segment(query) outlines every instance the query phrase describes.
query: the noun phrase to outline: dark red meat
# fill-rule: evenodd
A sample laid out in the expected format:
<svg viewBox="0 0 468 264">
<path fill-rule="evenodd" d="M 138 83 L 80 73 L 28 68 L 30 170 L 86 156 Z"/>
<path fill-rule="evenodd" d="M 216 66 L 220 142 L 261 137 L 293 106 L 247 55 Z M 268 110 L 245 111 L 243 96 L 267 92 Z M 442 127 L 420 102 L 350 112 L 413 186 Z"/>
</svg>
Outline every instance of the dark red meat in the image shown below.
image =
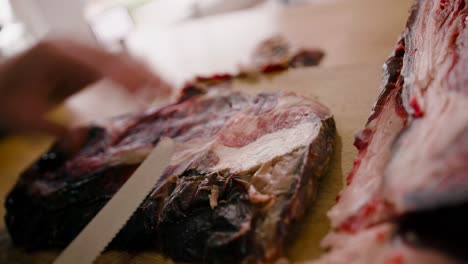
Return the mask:
<svg viewBox="0 0 468 264">
<path fill-rule="evenodd" d="M 186 88 L 179 103 L 141 114 L 114 119 L 105 127 L 87 127 L 87 140 L 76 154 L 65 154 L 61 149 L 62 141 L 58 142 L 25 171 L 8 197 L 6 223 L 13 240 L 18 246 L 35 249 L 66 246 L 124 183 L 162 136 L 172 137 L 176 143 L 176 152 L 164 174 L 154 189 L 113 242 L 111 246 L 125 249 L 134 248 L 148 248 L 159 249 L 176 260 L 221 263 L 269 261 L 281 256 L 285 240 L 294 222 L 299 220 L 315 195 L 319 178 L 324 174 L 329 161 L 335 136 L 334 122 L 328 109 L 318 103 L 293 94 L 279 93 L 249 95 L 222 88 L 201 90 L 194 86 Z"/>
<path fill-rule="evenodd" d="M 419 0 L 414 3 L 409 21 L 393 55 L 386 63 L 384 78 L 384 88 L 365 129 L 355 137 L 359 153 L 354 167 L 348 178 L 348 185 L 342 192 L 339 201 L 329 214 L 334 229 L 324 241 L 324 246 L 332 248 L 332 252 L 317 263 L 350 263 L 343 257 L 350 256 L 354 263 L 465 263 L 468 258 L 466 250 L 468 243 L 468 138 L 468 33 L 467 22 L 468 8 L 464 0 Z M 382 245 L 372 239 L 372 231 L 386 228 L 387 238 Z"/>
</svg>

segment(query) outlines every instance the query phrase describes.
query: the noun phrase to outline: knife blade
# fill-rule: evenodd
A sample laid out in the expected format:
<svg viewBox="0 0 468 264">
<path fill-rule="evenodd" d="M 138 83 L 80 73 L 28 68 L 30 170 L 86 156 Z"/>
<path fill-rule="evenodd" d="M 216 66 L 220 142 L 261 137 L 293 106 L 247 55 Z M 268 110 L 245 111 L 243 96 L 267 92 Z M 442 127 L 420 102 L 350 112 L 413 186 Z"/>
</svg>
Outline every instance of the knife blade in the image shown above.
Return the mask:
<svg viewBox="0 0 468 264">
<path fill-rule="evenodd" d="M 150 193 L 168 165 L 174 152 L 174 142 L 169 138 L 163 138 L 156 147 L 124 184 L 90 222 L 68 246 L 57 258 L 53 263 L 56 264 L 91 264 L 104 250 L 130 218 L 149 193 Z"/>
</svg>

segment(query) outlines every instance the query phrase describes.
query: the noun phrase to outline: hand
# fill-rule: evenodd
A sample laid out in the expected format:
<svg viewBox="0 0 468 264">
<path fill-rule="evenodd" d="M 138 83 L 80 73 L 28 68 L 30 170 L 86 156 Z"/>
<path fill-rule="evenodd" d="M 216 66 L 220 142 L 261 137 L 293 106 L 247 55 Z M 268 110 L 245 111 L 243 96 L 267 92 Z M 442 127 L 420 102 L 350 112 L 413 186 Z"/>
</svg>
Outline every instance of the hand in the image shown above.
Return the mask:
<svg viewBox="0 0 468 264">
<path fill-rule="evenodd" d="M 106 77 L 120 84 L 131 92 L 136 92 L 140 89 L 150 87 L 155 96 L 169 94 L 171 89 L 165 82 L 156 76 L 142 64 L 125 54 L 113 54 L 102 50 L 65 39 L 55 39 L 41 42 L 25 52 L 5 62 L 0 68 L 0 127 L 16 132 L 23 132 L 36 131 L 50 133 L 54 135 L 61 136 L 67 131 L 67 127 L 45 120 L 43 115 L 68 97 L 100 79 Z"/>
</svg>

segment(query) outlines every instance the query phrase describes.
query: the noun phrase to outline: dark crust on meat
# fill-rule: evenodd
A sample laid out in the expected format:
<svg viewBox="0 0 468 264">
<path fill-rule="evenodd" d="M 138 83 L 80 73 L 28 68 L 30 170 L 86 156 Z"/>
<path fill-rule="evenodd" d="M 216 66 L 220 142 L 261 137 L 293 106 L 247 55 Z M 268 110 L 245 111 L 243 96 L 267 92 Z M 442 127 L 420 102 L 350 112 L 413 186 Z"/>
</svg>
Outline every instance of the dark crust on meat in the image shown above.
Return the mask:
<svg viewBox="0 0 468 264">
<path fill-rule="evenodd" d="M 401 72 L 403 64 L 403 59 L 405 52 L 405 42 L 403 36 L 398 42 L 392 55 L 387 60 L 384 65 L 383 80 L 384 88 L 378 97 L 376 102 L 369 117 L 366 125 L 368 125 L 372 120 L 376 119 L 379 115 L 390 96 L 393 90 L 401 91 L 403 84 L 403 79 L 401 75 Z M 402 117 L 406 117 L 406 113 L 400 101 L 399 100 L 396 104 L 397 109 L 396 110 Z M 401 96 L 397 96 L 396 99 L 401 100 Z"/>
</svg>

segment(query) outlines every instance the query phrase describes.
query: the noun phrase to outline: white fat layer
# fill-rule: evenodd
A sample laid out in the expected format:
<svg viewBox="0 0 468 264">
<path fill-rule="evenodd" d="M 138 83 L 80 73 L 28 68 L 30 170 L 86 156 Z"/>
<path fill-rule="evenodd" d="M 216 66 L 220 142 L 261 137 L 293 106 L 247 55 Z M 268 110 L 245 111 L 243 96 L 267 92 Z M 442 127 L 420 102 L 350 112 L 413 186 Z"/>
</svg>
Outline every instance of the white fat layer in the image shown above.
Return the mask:
<svg viewBox="0 0 468 264">
<path fill-rule="evenodd" d="M 304 105 L 311 105 L 311 101 L 310 100 L 306 100 L 305 98 L 293 95 L 287 95 L 282 97 L 278 100 L 278 104 L 277 107 L 280 108 L 285 108 L 293 106 Z"/>
<path fill-rule="evenodd" d="M 274 159 L 289 153 L 301 147 L 310 145 L 313 139 L 318 135 L 321 125 L 321 118 L 330 115 L 329 110 L 320 104 L 292 94 L 280 97 L 278 101 L 277 110 L 299 105 L 313 106 L 317 116 L 315 119 L 306 121 L 291 128 L 287 128 L 263 135 L 254 141 L 245 146 L 237 148 L 224 146 L 219 142 L 217 137 L 212 139 L 200 138 L 196 138 L 183 142 L 176 143 L 176 150 L 170 164 L 179 167 L 182 163 L 186 167 L 198 160 L 211 151 L 219 158 L 219 162 L 211 168 L 205 168 L 206 170 L 214 172 L 222 170 L 228 170 L 233 173 L 250 170 Z M 137 164 L 142 162 L 151 151 L 152 147 L 142 147 L 119 149 L 114 150 L 108 158 L 112 164 Z M 205 98 L 232 93 L 228 90 L 220 89 L 215 91 L 209 91 Z M 255 122 L 247 122 L 243 124 L 245 131 L 253 133 L 257 127 Z"/>
<path fill-rule="evenodd" d="M 286 95 L 282 97 L 278 100 L 278 104 L 277 107 L 280 108 L 286 108 L 294 106 L 311 106 L 311 108 L 315 114 L 319 117 L 323 119 L 327 118 L 332 116 L 331 115 L 330 110 L 325 106 L 318 102 L 313 100 L 310 100 L 304 97 L 293 95 L 295 94 L 289 94 L 291 95 Z"/>
<path fill-rule="evenodd" d="M 426 94 L 426 101 L 430 107 L 426 110 L 425 115 L 422 119 L 413 121 L 412 126 L 400 140 L 400 147 L 392 154 L 394 158 L 390 162 L 386 171 L 385 197 L 393 203 L 398 211 L 401 212 L 419 207 L 439 206 L 443 203 L 457 203 L 466 196 L 466 192 L 457 193 L 457 187 L 463 189 L 464 183 L 461 179 L 466 176 L 466 151 L 468 144 L 466 133 L 468 125 L 466 114 L 468 107 L 468 97 L 457 93 L 449 92 L 442 93 L 432 88 Z M 413 193 L 424 193 L 433 197 L 448 190 L 452 190 L 451 196 L 443 194 L 441 198 L 413 203 L 407 200 L 407 195 Z"/>
<path fill-rule="evenodd" d="M 219 161 L 213 168 L 206 168 L 213 172 L 224 170 L 228 170 L 233 173 L 250 170 L 304 146 L 308 146 L 314 138 L 319 134 L 321 123 L 318 119 L 314 122 L 309 122 L 303 123 L 291 128 L 283 129 L 277 131 L 263 136 L 245 146 L 239 148 L 227 147 L 214 140 L 210 142 L 200 139 L 195 139 L 182 143 L 176 144 L 176 152 L 171 160 L 171 165 L 189 164 L 202 156 L 211 150 L 218 156 Z M 113 163 L 136 164 L 143 161 L 150 152 L 152 148 L 142 148 L 137 151 L 134 149 L 130 151 L 121 151 L 112 156 Z"/>
<path fill-rule="evenodd" d="M 234 172 L 247 171 L 267 162 L 291 152 L 296 149 L 310 144 L 311 140 L 317 136 L 320 130 L 321 123 L 317 119 L 317 122 L 308 122 L 300 124 L 292 128 L 283 129 L 269 134 L 264 135 L 247 145 L 239 148 L 233 148 L 218 144 L 213 145 L 213 149 L 214 151 L 220 159 L 217 165 L 210 169 L 213 171 L 227 170 Z"/>
</svg>

